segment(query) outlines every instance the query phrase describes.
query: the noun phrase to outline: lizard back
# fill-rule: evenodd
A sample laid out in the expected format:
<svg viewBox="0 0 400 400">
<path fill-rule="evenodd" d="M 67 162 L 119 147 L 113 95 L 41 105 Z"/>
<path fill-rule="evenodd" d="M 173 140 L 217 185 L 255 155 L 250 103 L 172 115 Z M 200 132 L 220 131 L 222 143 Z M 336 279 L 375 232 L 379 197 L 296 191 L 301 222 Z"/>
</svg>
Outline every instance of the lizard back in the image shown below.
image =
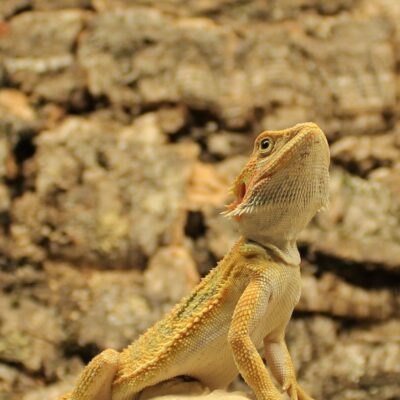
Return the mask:
<svg viewBox="0 0 400 400">
<path fill-rule="evenodd" d="M 169 352 L 201 325 L 200 321 L 221 302 L 224 294 L 224 289 L 228 288 L 231 275 L 238 266 L 237 259 L 239 253 L 238 248 L 244 242 L 241 238 L 209 274 L 204 278 L 200 282 L 187 297 L 183 298 L 167 315 L 151 327 L 142 335 L 122 352 L 122 363 L 127 368 L 121 368 L 118 373 L 114 382 L 118 384 L 121 380 L 140 378 L 145 376 L 145 371 L 151 372 L 160 361 L 166 358 Z"/>
</svg>

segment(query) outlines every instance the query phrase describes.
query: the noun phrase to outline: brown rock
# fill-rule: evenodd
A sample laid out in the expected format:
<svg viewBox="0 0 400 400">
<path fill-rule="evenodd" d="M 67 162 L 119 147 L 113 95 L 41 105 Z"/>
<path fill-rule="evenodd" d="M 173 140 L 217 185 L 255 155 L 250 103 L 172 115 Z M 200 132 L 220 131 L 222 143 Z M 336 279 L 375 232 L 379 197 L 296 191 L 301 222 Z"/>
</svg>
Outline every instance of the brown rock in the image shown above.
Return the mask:
<svg viewBox="0 0 400 400">
<path fill-rule="evenodd" d="M 251 154 L 251 141 L 249 137 L 245 135 L 225 131 L 221 131 L 209 136 L 207 140 L 208 151 L 212 154 L 221 157 L 230 157 L 239 155 L 244 154 Z"/>
<path fill-rule="evenodd" d="M 57 383 L 48 385 L 43 387 L 40 387 L 36 384 L 34 388 L 24 395 L 23 400 L 42 400 L 46 399 L 50 400 L 57 399 L 64 395 L 72 390 L 76 381 L 78 377 L 78 374 L 70 376 L 63 377 L 62 381 Z"/>
<path fill-rule="evenodd" d="M 162 107 L 158 112 L 158 119 L 161 129 L 168 134 L 173 134 L 180 130 L 185 125 L 187 116 L 187 112 L 186 108 L 182 107 Z"/>
<path fill-rule="evenodd" d="M 18 165 L 17 167 L 13 151 L 22 139 L 26 139 L 34 135 L 40 127 L 37 114 L 31 105 L 28 97 L 23 92 L 12 89 L 4 89 L 0 91 L 0 132 L 1 136 L 0 141 L 0 177 L 13 179 L 17 173 Z"/>
<path fill-rule="evenodd" d="M 396 162 L 393 167 L 384 167 L 378 168 L 371 172 L 369 176 L 372 182 L 376 182 L 389 190 L 397 199 L 400 194 L 400 162 Z"/>
<path fill-rule="evenodd" d="M 303 10 L 311 10 L 323 14 L 332 14 L 353 8 L 356 2 L 355 0 L 333 0 L 328 3 L 322 0 L 309 0 L 270 2 L 267 3 L 261 0 L 249 0 L 241 2 L 237 2 L 228 0 L 165 0 L 160 3 L 154 0 L 93 0 L 93 4 L 100 12 L 108 10 L 111 8 L 125 8 L 140 5 L 145 6 L 156 7 L 166 12 L 186 16 L 210 16 L 215 19 L 232 20 L 242 22 L 262 20 L 282 20 L 298 17 Z"/>
<path fill-rule="evenodd" d="M 255 109 L 264 113 L 264 127 L 269 128 L 280 127 L 285 119 L 295 122 L 299 119 L 316 119 L 329 132 L 374 132 L 387 128 L 388 124 L 383 115 L 394 111 L 396 79 L 394 73 L 395 57 L 390 39 L 391 30 L 395 28 L 393 16 L 388 13 L 387 1 L 381 0 L 380 5 L 359 7 L 356 14 L 339 12 L 346 9 L 352 10 L 358 2 L 347 0 L 331 1 L 328 6 L 322 1 L 307 0 L 266 5 L 257 0 L 234 6 L 229 2 L 184 2 L 177 9 L 176 2 L 165 2 L 161 5 L 150 1 L 133 2 L 120 0 L 111 3 L 104 1 L 93 2 L 103 12 L 94 18 L 78 47 L 80 63 L 87 72 L 91 92 L 96 96 L 106 95 L 115 105 L 137 109 L 141 107 L 163 102 L 183 102 L 192 107 L 210 110 L 230 126 L 240 127 L 253 120 Z M 25 13 L 12 19 L 1 48 L 7 73 L 27 90 L 47 99 L 80 103 L 79 94 L 84 84 L 70 49 L 74 46 L 86 15 L 74 10 L 54 12 Z M 325 19 L 313 14 L 278 27 L 261 25 L 256 21 L 290 19 L 299 15 L 305 8 L 315 10 L 323 14 L 339 14 Z M 40 0 L 36 0 L 36 7 L 87 6 L 84 0 L 60 0 L 49 6 Z M 20 26 L 33 26 L 32 38 L 40 37 L 43 43 L 28 43 Z M 62 35 L 52 35 L 51 46 L 46 44 L 53 28 L 41 33 L 42 26 L 50 26 L 55 20 Z M 211 12 L 218 18 L 219 24 L 203 19 L 190 19 L 181 17 L 207 15 Z M 241 35 L 233 29 L 232 22 L 239 23 Z M 139 4 L 154 8 L 139 8 Z M 253 20 L 253 25 L 245 24 L 249 20 Z M 200 34 L 207 29 L 207 35 Z"/>
<path fill-rule="evenodd" d="M 68 311 L 67 318 L 70 325 L 68 331 L 71 338 L 75 338 L 80 346 L 95 344 L 101 349 L 112 348 L 120 350 L 146 330 L 156 317 L 152 312 L 146 299 L 141 289 L 142 281 L 136 271 L 128 272 L 102 272 L 89 274 L 84 286 L 78 285 L 71 280 L 72 285 L 70 289 L 73 294 L 72 298 L 76 303 L 67 308 L 60 302 L 59 306 L 64 313 Z M 77 272 L 74 280 L 82 279 Z M 56 287 L 56 282 L 52 279 L 53 291 Z M 64 293 L 67 289 L 65 286 L 61 288 Z"/>
<path fill-rule="evenodd" d="M 3 293 L 0 297 L 0 306 L 2 310 L 0 321 L 0 358 L 11 363 L 15 363 L 23 365 L 28 371 L 37 372 L 43 370 L 45 375 L 49 377 L 55 375 L 57 364 L 61 362 L 61 350 L 57 345 L 65 338 L 62 326 L 62 322 L 59 316 L 54 309 L 42 305 L 27 298 L 19 298 L 16 296 L 5 296 Z"/>
<path fill-rule="evenodd" d="M 289 340 L 289 346 L 299 373 L 300 381 L 308 392 L 316 398 L 328 397 L 336 400 L 343 399 L 347 400 L 377 398 L 387 400 L 397 398 L 400 394 L 397 378 L 400 370 L 399 358 L 400 350 L 396 332 L 399 328 L 398 321 L 392 321 L 382 324 L 362 327 L 355 329 L 339 331 L 339 326 L 332 321 L 326 318 L 317 317 L 306 320 L 295 320 L 290 323 L 287 333 Z"/>
<path fill-rule="evenodd" d="M 211 107 L 225 118 L 230 125 L 242 125 L 248 117 L 248 107 L 243 107 L 243 102 L 248 95 L 243 91 L 245 78 L 240 71 L 230 69 L 224 59 L 232 59 L 235 45 L 235 36 L 232 32 L 204 19 L 192 20 L 180 20 L 159 12 L 155 9 L 138 8 L 118 9 L 100 14 L 93 19 L 79 47 L 79 57 L 81 65 L 88 72 L 89 88 L 95 96 L 105 95 L 116 105 L 130 107 L 144 106 L 161 102 L 177 102 L 182 101 L 195 108 Z M 208 35 L 202 35 L 205 29 Z M 111 35 L 104 32 L 114 32 Z"/>
<path fill-rule="evenodd" d="M 331 146 L 331 153 L 333 160 L 351 168 L 357 168 L 359 173 L 367 174 L 370 171 L 380 167 L 390 167 L 396 164 L 400 159 L 400 128 L 395 131 L 381 135 L 366 136 L 362 137 L 350 136 L 343 137 Z"/>
<path fill-rule="evenodd" d="M 10 81 L 20 86 L 25 92 L 34 93 L 37 97 L 54 101 L 79 105 L 80 99 L 84 85 L 83 75 L 77 65 L 72 50 L 76 42 L 79 32 L 82 30 L 86 14 L 78 10 L 67 10 L 69 11 L 29 12 L 16 16 L 10 21 L 8 29 L 0 43 L 0 49 L 1 63 L 4 67 Z M 25 29 L 29 25 L 29 36 Z"/>
<path fill-rule="evenodd" d="M 0 178 L 4 178 L 7 177 L 8 173 L 8 161 L 10 157 L 10 146 L 11 148 L 8 138 L 4 136 L 0 138 Z"/>
<path fill-rule="evenodd" d="M 32 0 L 3 0 L 0 4 L 0 21 L 2 20 L 10 17 L 16 13 L 30 7 L 32 3 Z"/>
<path fill-rule="evenodd" d="M 17 118 L 27 121 L 33 121 L 35 118 L 35 113 L 33 109 L 29 104 L 29 100 L 25 94 L 19 91 L 11 89 L 5 89 L 0 91 L 0 108 L 7 112 L 7 113 L 11 114 Z"/>
<path fill-rule="evenodd" d="M 221 213 L 224 209 L 223 205 L 229 203 L 229 188 L 234 178 L 243 166 L 245 159 L 244 157 L 234 157 L 214 165 L 202 163 L 196 163 L 190 182 L 188 194 L 188 208 L 193 211 L 200 211 L 204 216 L 206 228 L 206 244 L 201 238 L 196 241 L 194 251 L 204 253 L 204 248 L 206 245 L 216 258 L 222 258 L 233 244 L 238 238 L 238 234 L 235 222 L 221 215 Z M 210 261 L 203 255 L 199 256 L 207 263 Z M 205 266 L 197 257 L 203 272 Z M 213 265 L 208 265 L 209 269 Z"/>
<path fill-rule="evenodd" d="M 197 162 L 194 166 L 190 180 L 188 190 L 188 208 L 191 210 L 198 210 L 208 206 L 221 207 L 227 197 L 227 193 L 229 188 L 230 182 L 217 172 L 216 168 L 213 165 L 199 162 Z"/>
<path fill-rule="evenodd" d="M 3 213 L 9 210 L 11 202 L 10 200 L 10 196 L 7 188 L 8 187 L 3 184 L 0 184 L 0 213 Z"/>
<path fill-rule="evenodd" d="M 40 10 L 54 10 L 58 9 L 79 8 L 87 8 L 91 6 L 91 0 L 53 0 L 49 1 L 45 0 L 31 0 L 35 9 Z"/>
<path fill-rule="evenodd" d="M 34 379 L 31 378 L 25 374 L 21 373 L 17 367 L 8 366 L 4 364 L 0 364 L 0 397 L 5 400 L 12 400 L 20 398 L 21 393 L 28 390 L 33 390 L 37 384 Z"/>
<path fill-rule="evenodd" d="M 302 279 L 302 294 L 296 309 L 301 311 L 325 313 L 340 317 L 355 318 L 360 320 L 365 319 L 385 320 L 389 318 L 398 316 L 398 306 L 397 293 L 384 289 L 365 289 L 348 283 L 339 278 L 335 275 L 330 273 L 325 273 L 322 277 L 318 279 L 311 275 L 303 274 Z"/>
<path fill-rule="evenodd" d="M 75 118 L 71 118 L 53 131 L 40 135 L 37 142 L 38 149 L 36 158 L 37 172 L 34 193 L 27 193 L 16 201 L 13 211 L 12 233 L 23 241 L 19 247 L 19 253 L 26 247 L 39 249 L 45 241 L 51 255 L 76 260 L 94 262 L 111 266 L 138 266 L 162 244 L 166 244 L 174 240 L 183 228 L 182 210 L 185 203 L 185 194 L 193 157 L 192 147 L 186 145 L 162 146 L 156 137 L 156 144 L 146 142 L 146 136 L 141 136 L 135 125 L 129 130 L 122 129 L 115 125 Z M 26 257 L 31 256 L 31 250 L 27 250 Z"/>
<path fill-rule="evenodd" d="M 42 301 L 47 301 L 57 312 L 64 324 L 65 343 L 57 343 L 61 346 L 77 350 L 86 346 L 94 346 L 99 349 L 112 348 L 120 350 L 142 333 L 158 318 L 158 312 L 151 308 L 149 298 L 143 289 L 143 279 L 139 271 L 95 271 L 88 269 L 79 270 L 66 263 L 47 262 L 45 266 L 47 281 L 44 293 L 34 292 L 36 296 L 43 296 Z"/>
<path fill-rule="evenodd" d="M 195 264 L 191 256 L 185 247 L 181 246 L 167 246 L 159 249 L 155 255 L 150 260 L 148 268 L 144 274 L 144 287 L 146 292 L 151 300 L 151 302 L 166 311 L 178 302 L 192 290 L 199 280 L 199 275 Z"/>
<path fill-rule="evenodd" d="M 379 263 L 389 269 L 397 269 L 400 265 L 400 220 L 400 204 L 396 195 L 385 185 L 381 183 L 368 181 L 351 175 L 339 169 L 333 169 L 331 175 L 331 185 L 330 204 L 327 210 L 318 214 L 314 222 L 301 235 L 302 241 L 311 244 L 314 250 L 335 256 L 344 259 L 359 262 Z"/>
</svg>

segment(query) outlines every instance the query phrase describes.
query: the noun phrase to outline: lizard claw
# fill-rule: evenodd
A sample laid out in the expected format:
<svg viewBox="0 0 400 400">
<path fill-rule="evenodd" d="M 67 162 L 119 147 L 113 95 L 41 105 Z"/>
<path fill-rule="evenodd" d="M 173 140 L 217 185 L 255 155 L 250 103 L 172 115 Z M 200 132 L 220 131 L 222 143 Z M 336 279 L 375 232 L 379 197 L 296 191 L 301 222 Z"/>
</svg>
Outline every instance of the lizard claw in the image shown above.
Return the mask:
<svg viewBox="0 0 400 400">
<path fill-rule="evenodd" d="M 284 383 L 283 388 L 284 391 L 289 395 L 290 399 L 291 400 L 315 400 L 307 394 L 295 380 L 288 380 L 288 381 Z"/>
<path fill-rule="evenodd" d="M 297 393 L 297 383 L 292 381 L 289 381 L 283 385 L 283 390 L 289 394 L 290 400 L 299 400 Z"/>
</svg>

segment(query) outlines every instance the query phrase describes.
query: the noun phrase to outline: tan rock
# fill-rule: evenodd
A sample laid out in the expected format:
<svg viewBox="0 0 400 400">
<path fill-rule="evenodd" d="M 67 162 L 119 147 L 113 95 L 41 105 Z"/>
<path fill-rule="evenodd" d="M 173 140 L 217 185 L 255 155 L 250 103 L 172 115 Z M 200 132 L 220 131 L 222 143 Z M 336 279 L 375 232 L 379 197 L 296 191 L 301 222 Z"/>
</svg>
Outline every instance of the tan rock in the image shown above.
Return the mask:
<svg viewBox="0 0 400 400">
<path fill-rule="evenodd" d="M 333 160 L 350 167 L 357 168 L 359 173 L 366 174 L 372 170 L 381 167 L 392 166 L 400 160 L 400 130 L 380 135 L 359 137 L 353 136 L 346 136 L 335 142 L 331 147 L 331 153 Z"/>
<path fill-rule="evenodd" d="M 213 165 L 197 162 L 194 166 L 189 183 L 188 192 L 188 209 L 193 210 L 198 210 L 208 206 L 221 207 L 227 197 L 227 193 L 231 182 L 221 176 Z"/>
<path fill-rule="evenodd" d="M 24 246 L 37 246 L 46 241 L 52 254 L 58 257 L 117 266 L 138 266 L 162 244 L 171 243 L 183 229 L 182 209 L 185 203 L 185 194 L 194 154 L 191 146 L 181 145 L 169 146 L 155 145 L 142 140 L 139 134 L 135 136 L 113 124 L 108 124 L 82 119 L 71 118 L 53 131 L 40 135 L 36 160 L 37 172 L 34 193 L 27 193 L 16 201 L 13 211 L 14 222 L 11 228 L 24 240 Z M 133 125 L 132 130 L 139 129 Z"/>
<path fill-rule="evenodd" d="M 151 309 L 151 294 L 145 293 L 143 286 L 143 278 L 138 271 L 95 271 L 88 269 L 77 269 L 66 263 L 47 262 L 45 266 L 48 279 L 46 295 L 47 302 L 56 309 L 64 322 L 66 336 L 69 344 L 82 347 L 93 346 L 100 350 L 107 348 L 122 349 L 147 329 L 159 316 L 159 311 Z"/>
<path fill-rule="evenodd" d="M 145 290 L 151 299 L 163 307 L 169 308 L 174 305 L 190 292 L 199 280 L 199 275 L 195 264 L 191 256 L 185 247 L 181 246 L 170 246 L 160 248 L 157 252 L 151 259 L 148 267 L 144 274 L 144 284 Z"/>
<path fill-rule="evenodd" d="M 382 264 L 389 269 L 397 269 L 400 264 L 400 229 L 400 204 L 396 195 L 388 186 L 382 183 L 368 181 L 351 175 L 339 169 L 333 169 L 331 176 L 331 185 L 330 204 L 327 210 L 318 214 L 315 220 L 301 235 L 302 241 L 311 245 L 314 250 L 347 260 Z"/>
<path fill-rule="evenodd" d="M 43 370 L 45 375 L 50 376 L 54 374 L 58 363 L 60 363 L 62 354 L 56 343 L 60 343 L 65 337 L 62 327 L 62 322 L 59 316 L 54 309 L 46 307 L 44 305 L 27 298 L 23 298 L 19 299 L 14 296 L 5 296 L 3 293 L 0 297 L 0 306 L 2 310 L 0 321 L 0 358 L 11 363 L 15 363 L 23 365 L 28 371 L 35 372 Z"/>
<path fill-rule="evenodd" d="M 19 91 L 10 89 L 5 89 L 0 91 L 0 107 L 6 109 L 8 113 L 12 114 L 16 117 L 24 120 L 31 121 L 35 119 L 35 114 L 33 109 L 29 104 L 28 97 L 23 93 Z"/>
<path fill-rule="evenodd" d="M 347 317 L 347 318 L 384 320 L 389 318 L 398 316 L 398 302 L 396 293 L 385 289 L 367 289 L 352 285 L 339 278 L 335 275 L 330 273 L 326 273 L 319 279 L 311 275 L 303 274 L 302 279 L 302 295 L 296 309 L 301 311 L 325 313 L 340 317 Z"/>
<path fill-rule="evenodd" d="M 11 82 L 19 85 L 24 91 L 32 93 L 41 98 L 64 103 L 68 101 L 79 103 L 84 81 L 82 73 L 76 63 L 72 53 L 72 49 L 83 26 L 86 14 L 79 10 L 68 10 L 66 11 L 30 12 L 21 14 L 13 18 L 9 23 L 9 27 L 0 44 L 1 65 L 3 65 Z M 29 26 L 30 34 L 26 34 L 26 26 Z"/>
<path fill-rule="evenodd" d="M 186 108 L 182 106 L 176 107 L 162 107 L 158 112 L 158 119 L 161 129 L 168 134 L 173 134 L 180 130 L 185 125 L 187 116 L 187 112 Z"/>
<path fill-rule="evenodd" d="M 371 325 L 353 329 L 346 329 L 346 325 L 341 326 L 329 319 L 320 317 L 291 321 L 287 331 L 290 349 L 297 367 L 300 381 L 308 392 L 316 398 L 324 398 L 324 396 L 337 400 L 342 399 L 347 400 L 376 398 L 388 400 L 399 396 L 400 392 L 397 378 L 400 366 L 398 361 L 400 348 L 395 330 L 399 328 L 398 321 L 391 321 L 381 324 Z"/>
<path fill-rule="evenodd" d="M 11 17 L 14 14 L 30 6 L 31 6 L 32 0 L 3 0 L 0 4 L 0 20 Z"/>
<path fill-rule="evenodd" d="M 49 1 L 45 0 L 32 0 L 34 8 L 38 10 L 53 10 L 57 9 L 80 8 L 88 8 L 91 4 L 91 0 L 53 0 Z"/>
</svg>

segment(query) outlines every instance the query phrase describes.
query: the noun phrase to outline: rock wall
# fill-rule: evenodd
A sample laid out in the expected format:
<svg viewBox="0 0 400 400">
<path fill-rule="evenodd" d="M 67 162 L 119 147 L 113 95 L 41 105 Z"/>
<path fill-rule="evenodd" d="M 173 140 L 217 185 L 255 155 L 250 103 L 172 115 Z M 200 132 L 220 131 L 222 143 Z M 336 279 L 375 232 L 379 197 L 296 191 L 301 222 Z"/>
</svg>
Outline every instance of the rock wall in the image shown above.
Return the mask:
<svg viewBox="0 0 400 400">
<path fill-rule="evenodd" d="M 69 389 L 81 367 L 104 347 L 123 348 L 188 292 L 225 252 L 238 236 L 233 223 L 219 216 L 230 183 L 247 158 L 255 135 L 264 129 L 279 129 L 308 119 L 317 122 L 327 134 L 332 150 L 331 204 L 302 235 L 300 245 L 303 258 L 303 295 L 286 334 L 301 382 L 316 399 L 349 400 L 400 399 L 400 292 L 400 23 L 400 3 L 395 0 L 286 0 L 280 1 L 184 0 L 1 0 L 0 9 L 0 400 L 51 399 Z"/>
</svg>

